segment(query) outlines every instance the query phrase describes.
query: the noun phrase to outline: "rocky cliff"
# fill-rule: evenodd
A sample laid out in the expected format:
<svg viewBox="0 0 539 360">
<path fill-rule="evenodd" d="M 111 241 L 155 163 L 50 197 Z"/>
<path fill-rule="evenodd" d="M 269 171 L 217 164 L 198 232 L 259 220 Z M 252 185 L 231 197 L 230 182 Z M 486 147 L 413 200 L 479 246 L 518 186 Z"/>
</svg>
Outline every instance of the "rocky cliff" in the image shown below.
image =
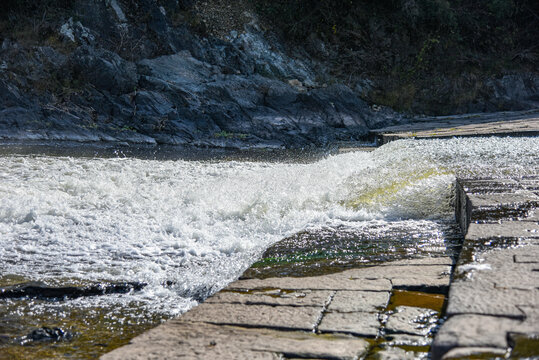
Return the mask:
<svg viewBox="0 0 539 360">
<path fill-rule="evenodd" d="M 0 12 L 0 139 L 39 140 L 110 141 L 235 147 L 293 147 L 322 146 L 336 142 L 364 139 L 369 129 L 408 121 L 406 117 L 386 107 L 375 105 L 362 99 L 371 85 L 368 79 L 361 79 L 352 85 L 330 75 L 327 67 L 301 48 L 285 45 L 268 25 L 260 20 L 248 1 L 130 0 L 48 0 L 38 3 L 7 0 Z M 515 92 L 514 97 L 529 97 L 539 86 L 536 76 L 525 84 L 521 78 L 514 79 L 522 88 L 514 88 L 512 80 L 508 86 L 493 85 L 501 95 L 511 97 L 508 88 Z"/>
</svg>

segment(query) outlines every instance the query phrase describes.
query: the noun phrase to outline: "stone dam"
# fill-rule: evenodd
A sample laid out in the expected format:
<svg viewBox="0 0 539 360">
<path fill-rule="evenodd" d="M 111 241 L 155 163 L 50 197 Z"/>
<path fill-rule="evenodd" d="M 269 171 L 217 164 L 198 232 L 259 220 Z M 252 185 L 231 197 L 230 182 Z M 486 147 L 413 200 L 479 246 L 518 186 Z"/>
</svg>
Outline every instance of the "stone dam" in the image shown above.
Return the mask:
<svg viewBox="0 0 539 360">
<path fill-rule="evenodd" d="M 519 177 L 471 178 L 458 178 L 455 187 L 455 218 L 464 236 L 455 242 L 446 244 L 447 251 L 430 256 L 384 262 L 347 269 L 335 269 L 320 263 L 308 265 L 301 277 L 296 277 L 299 268 L 287 269 L 269 261 L 287 246 L 286 239 L 270 247 L 263 255 L 264 259 L 245 272 L 243 276 L 190 311 L 135 338 L 130 343 L 103 356 L 103 360 L 120 359 L 208 358 L 229 359 L 417 359 L 536 358 L 539 354 L 539 178 L 537 163 L 530 165 L 533 174 Z"/>
</svg>

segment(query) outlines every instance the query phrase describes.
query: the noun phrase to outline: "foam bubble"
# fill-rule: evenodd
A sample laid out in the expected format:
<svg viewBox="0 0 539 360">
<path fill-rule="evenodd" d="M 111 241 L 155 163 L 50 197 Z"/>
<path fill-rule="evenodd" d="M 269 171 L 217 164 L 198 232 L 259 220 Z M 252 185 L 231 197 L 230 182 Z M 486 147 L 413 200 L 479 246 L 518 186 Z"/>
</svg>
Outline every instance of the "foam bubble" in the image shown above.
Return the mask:
<svg viewBox="0 0 539 360">
<path fill-rule="evenodd" d="M 378 220 L 402 220 L 415 221 L 444 219 L 452 216 L 452 186 L 456 174 L 463 176 L 521 176 L 538 171 L 539 142 L 533 138 L 506 139 L 496 138 L 423 141 L 400 141 L 388 144 L 372 152 L 360 152 L 331 156 L 314 163 L 305 164 L 246 162 L 157 161 L 128 158 L 91 159 L 62 157 L 8 156 L 0 158 L 0 270 L 2 274 L 20 275 L 33 280 L 51 281 L 55 279 L 94 281 L 141 281 L 149 284 L 141 293 L 99 301 L 141 301 L 150 310 L 175 314 L 186 309 L 199 299 L 219 289 L 238 276 L 271 244 L 310 226 L 329 226 L 342 223 L 352 226 Z"/>
</svg>

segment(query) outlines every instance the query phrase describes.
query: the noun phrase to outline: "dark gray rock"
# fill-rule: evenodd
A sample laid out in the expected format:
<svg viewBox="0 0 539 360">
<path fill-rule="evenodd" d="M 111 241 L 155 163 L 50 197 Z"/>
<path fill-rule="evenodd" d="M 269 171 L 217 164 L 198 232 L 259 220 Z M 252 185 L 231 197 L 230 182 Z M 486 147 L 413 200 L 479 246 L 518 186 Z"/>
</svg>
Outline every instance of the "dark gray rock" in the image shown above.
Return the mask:
<svg viewBox="0 0 539 360">
<path fill-rule="evenodd" d="M 122 1 L 109 0 L 97 2 L 76 1 L 73 8 L 77 16 L 57 24 L 57 34 L 63 42 L 60 48 L 66 55 L 48 46 L 26 47 L 12 41 L 4 41 L 0 53 L 0 134 L 1 138 L 90 141 L 118 141 L 244 148 L 253 146 L 298 148 L 328 145 L 337 142 L 363 139 L 372 127 L 386 126 L 402 121 L 402 117 L 387 109 L 373 109 L 345 85 L 319 86 L 316 81 L 326 76 L 316 71 L 307 57 L 292 57 L 276 37 L 262 30 L 253 18 L 243 32 L 235 32 L 222 39 L 199 35 L 170 17 L 180 11 L 188 11 L 191 5 L 187 2 L 139 0 L 129 7 Z"/>
<path fill-rule="evenodd" d="M 508 110 L 521 110 L 539 107 L 539 76 L 531 73 L 525 73 L 523 74 L 509 74 L 497 79 L 487 81 L 486 86 L 491 96 L 489 100 L 493 111 Z"/>
<path fill-rule="evenodd" d="M 103 90 L 108 91 L 114 94 L 121 94 L 131 92 L 135 90 L 137 85 L 137 77 L 135 65 L 122 59 L 119 55 L 109 51 L 85 46 L 81 46 L 70 56 L 70 61 L 73 73 L 73 77 L 89 83 L 93 85 L 99 90 Z"/>
<path fill-rule="evenodd" d="M 31 332 L 27 335 L 23 341 L 25 343 L 30 341 L 37 342 L 47 342 L 68 341 L 72 339 L 74 335 L 71 332 L 57 327 L 53 328 L 45 327 L 41 327 L 43 328 L 36 329 Z"/>
<path fill-rule="evenodd" d="M 91 285 L 80 287 L 51 287 L 42 283 L 34 282 L 20 284 L 0 288 L 0 299 L 25 298 L 34 298 L 54 300 L 67 299 L 73 299 L 81 297 L 102 295 L 109 294 L 118 294 L 141 290 L 147 284 L 133 282 L 101 284 Z"/>
</svg>

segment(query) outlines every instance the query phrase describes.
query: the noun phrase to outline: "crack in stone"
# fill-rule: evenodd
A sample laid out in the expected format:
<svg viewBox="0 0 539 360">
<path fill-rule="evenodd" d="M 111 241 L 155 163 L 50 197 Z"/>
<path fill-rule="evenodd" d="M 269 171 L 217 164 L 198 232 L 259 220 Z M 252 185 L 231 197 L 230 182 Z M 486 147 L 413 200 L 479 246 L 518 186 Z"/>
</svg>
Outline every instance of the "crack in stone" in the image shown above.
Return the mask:
<svg viewBox="0 0 539 360">
<path fill-rule="evenodd" d="M 337 292 L 338 291 L 333 291 L 329 296 L 325 303 L 324 304 L 320 312 L 319 316 L 313 326 L 312 332 L 314 333 L 318 333 L 318 328 L 328 308 L 331 303 Z"/>
</svg>

